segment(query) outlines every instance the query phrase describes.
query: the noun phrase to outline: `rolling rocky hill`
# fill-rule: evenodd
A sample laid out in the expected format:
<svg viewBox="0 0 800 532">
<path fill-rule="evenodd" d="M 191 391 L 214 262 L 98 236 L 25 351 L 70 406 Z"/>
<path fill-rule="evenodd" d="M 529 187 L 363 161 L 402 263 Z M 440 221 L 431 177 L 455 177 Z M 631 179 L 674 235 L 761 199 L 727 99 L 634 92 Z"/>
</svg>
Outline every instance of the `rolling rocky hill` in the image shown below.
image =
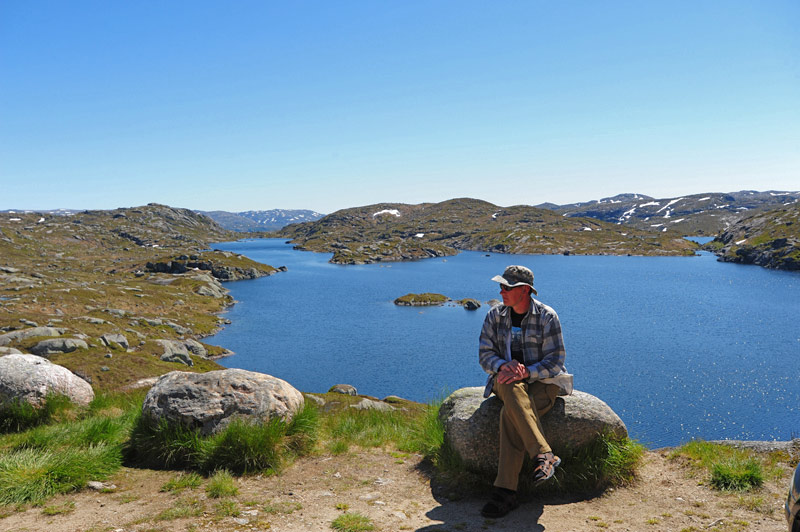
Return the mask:
<svg viewBox="0 0 800 532">
<path fill-rule="evenodd" d="M 648 196 L 637 194 L 624 194 L 589 202 L 564 205 L 543 204 L 538 207 L 550 209 L 567 217 L 590 217 L 607 222 L 650 231 L 674 231 L 684 235 L 714 235 L 730 226 L 744 216 L 778 207 L 800 202 L 800 192 L 770 191 L 738 191 L 740 192 L 696 194 L 673 198 L 656 199 Z"/>
<path fill-rule="evenodd" d="M 588 218 L 564 216 L 550 210 L 527 206 L 500 207 L 481 200 L 462 198 L 438 203 L 426 203 L 414 205 L 386 203 L 340 210 L 316 221 L 290 225 L 278 232 L 279 236 L 291 239 L 297 249 L 333 253 L 331 263 L 360 264 L 384 261 L 394 261 L 453 255 L 460 249 L 504 253 L 654 255 L 692 255 L 696 245 L 686 241 L 677 234 L 646 231 Z"/>
<path fill-rule="evenodd" d="M 716 252 L 722 261 L 761 265 L 768 268 L 788 270 L 800 270 L 800 202 L 755 214 L 741 219 L 719 234 L 707 247 Z"/>
<path fill-rule="evenodd" d="M 255 210 L 239 212 L 215 211 L 195 211 L 209 217 L 225 229 L 240 232 L 250 232 L 273 231 L 280 229 L 290 224 L 317 220 L 325 215 L 309 210 L 294 210 L 275 209 L 271 210 Z"/>
<path fill-rule="evenodd" d="M 189 210 L 152 204 L 140 207 L 102 211 L 82 211 L 70 215 L 21 212 L 0 213 L 0 355 L 16 351 L 35 352 L 45 337 L 54 337 L 64 350 L 48 355 L 51 360 L 83 376 L 97 388 L 109 389 L 174 370 L 203 371 L 220 367 L 208 358 L 225 353 L 224 349 L 197 341 L 217 330 L 225 320 L 215 315 L 234 302 L 219 281 L 254 278 L 275 273 L 280 270 L 233 253 L 209 250 L 211 242 L 235 239 L 241 235 L 225 230 L 210 219 Z"/>
</svg>

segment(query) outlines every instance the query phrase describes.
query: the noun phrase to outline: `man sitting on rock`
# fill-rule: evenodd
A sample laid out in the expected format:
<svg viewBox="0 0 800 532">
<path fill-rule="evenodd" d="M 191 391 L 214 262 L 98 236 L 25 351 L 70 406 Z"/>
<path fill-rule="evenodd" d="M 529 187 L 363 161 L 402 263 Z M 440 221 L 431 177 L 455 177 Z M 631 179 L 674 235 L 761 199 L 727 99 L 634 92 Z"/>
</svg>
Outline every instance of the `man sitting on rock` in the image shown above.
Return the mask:
<svg viewBox="0 0 800 532">
<path fill-rule="evenodd" d="M 489 518 L 502 517 L 518 506 L 516 492 L 525 452 L 535 461 L 534 481 L 538 483 L 551 478 L 561 459 L 554 455 L 543 434 L 540 417 L 551 409 L 557 396 L 572 393 L 572 377 L 564 367 L 565 351 L 559 318 L 553 309 L 532 298 L 531 294 L 539 295 L 533 286 L 534 277 L 531 270 L 522 266 L 507 266 L 502 276 L 496 276 L 491 279 L 499 283 L 504 304 L 493 307 L 486 316 L 480 336 L 479 361 L 482 367 L 489 375 L 484 398 L 494 392 L 503 402 L 500 424 L 498 471 L 491 500 L 482 508 L 482 516 Z"/>
</svg>

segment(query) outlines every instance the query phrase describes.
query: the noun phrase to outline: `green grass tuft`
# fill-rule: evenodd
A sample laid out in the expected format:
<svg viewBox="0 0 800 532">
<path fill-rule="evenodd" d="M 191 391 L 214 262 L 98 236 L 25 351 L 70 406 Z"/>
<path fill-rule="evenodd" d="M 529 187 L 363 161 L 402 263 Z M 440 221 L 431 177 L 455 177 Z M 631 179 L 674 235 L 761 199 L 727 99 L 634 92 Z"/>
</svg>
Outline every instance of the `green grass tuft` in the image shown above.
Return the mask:
<svg viewBox="0 0 800 532">
<path fill-rule="evenodd" d="M 753 458 L 743 460 L 739 458 L 733 458 L 726 461 L 713 464 L 711 471 L 711 484 L 715 489 L 730 491 L 747 491 L 763 484 L 763 476 L 761 464 Z"/>
<path fill-rule="evenodd" d="M 717 444 L 699 440 L 694 440 L 674 450 L 670 455 L 671 459 L 683 458 L 688 460 L 691 467 L 695 470 L 710 473 L 710 484 L 714 489 L 736 491 L 746 491 L 762 485 L 764 480 L 762 461 L 758 459 L 749 451 L 722 444 Z M 768 471 L 774 467 L 773 457 L 768 456 L 765 460 Z"/>
<path fill-rule="evenodd" d="M 252 423 L 242 419 L 235 419 L 219 433 L 204 438 L 197 430 L 174 425 L 163 419 L 155 422 L 144 416 L 139 416 L 124 449 L 126 461 L 134 465 L 164 469 L 176 468 L 207 472 L 225 469 L 236 474 L 243 474 L 260 472 L 273 473 L 278 471 L 295 457 L 310 452 L 315 443 L 318 423 L 318 412 L 314 406 L 308 404 L 289 423 L 276 419 L 261 423 Z"/>
<path fill-rule="evenodd" d="M 202 478 L 199 474 L 192 472 L 187 473 L 181 473 L 166 483 L 161 487 L 160 491 L 165 492 L 170 492 L 174 494 L 180 493 L 186 489 L 195 489 L 202 484 Z"/>
<path fill-rule="evenodd" d="M 18 432 L 47 423 L 54 419 L 57 415 L 74 408 L 68 397 L 61 395 L 48 395 L 41 407 L 35 407 L 23 400 L 16 399 L 0 403 L 0 434 L 4 434 Z"/>
<path fill-rule="evenodd" d="M 366 447 L 376 447 L 393 446 L 402 451 L 419 453 L 428 456 L 434 455 L 443 443 L 443 428 L 438 419 L 438 404 L 431 404 L 410 410 L 381 411 L 377 410 L 362 410 L 347 408 L 326 415 L 322 424 L 322 431 L 327 443 L 328 450 L 334 454 L 340 454 L 347 451 L 351 446 Z"/>
<path fill-rule="evenodd" d="M 206 487 L 206 492 L 209 497 L 213 498 L 217 498 L 235 496 L 238 492 L 238 487 L 235 480 L 227 470 L 217 470 L 211 477 Z"/>
<path fill-rule="evenodd" d="M 368 517 L 356 512 L 348 512 L 337 517 L 331 524 L 331 528 L 338 531 L 345 532 L 365 532 L 374 530 L 375 528 L 372 522 Z"/>
<path fill-rule="evenodd" d="M 198 461 L 197 457 L 202 454 L 201 448 L 202 444 L 201 438 L 198 432 L 181 426 L 169 424 L 164 418 L 155 422 L 140 413 L 135 422 L 128 441 L 124 444 L 123 453 L 126 463 L 158 469 L 195 469 Z"/>
<path fill-rule="evenodd" d="M 68 448 L 58 451 L 34 449 L 23 449 L 0 454 L 0 504 L 11 504 L 29 502 L 40 502 L 55 494 L 68 492 L 84 487 L 89 480 L 103 480 L 118 469 L 121 460 L 118 446 L 101 444 L 86 448 Z"/>
</svg>

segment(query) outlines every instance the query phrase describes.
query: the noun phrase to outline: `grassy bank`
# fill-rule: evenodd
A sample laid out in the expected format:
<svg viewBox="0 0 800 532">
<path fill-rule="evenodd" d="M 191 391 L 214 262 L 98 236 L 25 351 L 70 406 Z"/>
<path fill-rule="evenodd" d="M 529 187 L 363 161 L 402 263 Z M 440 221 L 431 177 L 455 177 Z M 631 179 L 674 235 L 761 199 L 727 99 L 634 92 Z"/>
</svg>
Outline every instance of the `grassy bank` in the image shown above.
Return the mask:
<svg viewBox="0 0 800 532">
<path fill-rule="evenodd" d="M 364 448 L 385 448 L 401 459 L 411 454 L 422 455 L 434 482 L 454 489 L 475 488 L 485 484 L 487 480 L 467 471 L 443 442 L 443 428 L 437 417 L 439 404 L 397 402 L 394 410 L 360 410 L 350 407 L 362 398 L 324 393 L 324 407 L 308 399 L 303 410 L 289 422 L 277 420 L 259 424 L 235 421 L 220 433 L 205 438 L 193 430 L 150 421 L 140 414 L 144 391 L 132 393 L 100 394 L 86 409 L 77 408 L 57 397 L 49 398 L 45 406 L 33 415 L 26 408 L 11 408 L 0 412 L 0 426 L 5 427 L 0 439 L 0 505 L 32 503 L 40 504 L 56 494 L 80 490 L 91 480 L 104 481 L 123 466 L 183 471 L 189 474 L 211 476 L 223 471 L 239 475 L 260 474 L 277 475 L 299 457 L 314 454 L 338 454 L 354 452 Z M 579 450 L 567 457 L 553 484 L 560 491 L 582 491 L 627 483 L 633 478 L 643 449 L 629 440 L 611 440 L 603 437 L 593 448 Z"/>
</svg>

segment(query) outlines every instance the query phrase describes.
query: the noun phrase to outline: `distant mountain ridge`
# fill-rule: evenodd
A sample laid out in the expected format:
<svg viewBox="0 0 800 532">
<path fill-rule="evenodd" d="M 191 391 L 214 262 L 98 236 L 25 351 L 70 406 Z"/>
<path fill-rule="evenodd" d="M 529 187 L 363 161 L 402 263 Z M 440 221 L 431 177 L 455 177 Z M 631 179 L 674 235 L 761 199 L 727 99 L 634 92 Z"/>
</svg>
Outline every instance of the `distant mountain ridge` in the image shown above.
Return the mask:
<svg viewBox="0 0 800 532">
<path fill-rule="evenodd" d="M 696 245 L 683 239 L 679 234 L 645 231 L 588 218 L 566 217 L 550 210 L 527 206 L 500 207 L 485 201 L 468 198 L 459 198 L 437 203 L 408 204 L 384 203 L 340 210 L 316 221 L 290 225 L 279 231 L 278 236 L 291 238 L 297 249 L 334 253 L 331 262 L 343 264 L 360 264 L 384 261 L 395 261 L 454 255 L 460 250 L 470 250 L 506 253 L 556 254 L 673 255 L 693 255 Z"/>
<path fill-rule="evenodd" d="M 611 223 L 652 231 L 676 231 L 685 235 L 714 235 L 730 226 L 744 216 L 800 202 L 800 191 L 762 191 L 746 190 L 737 192 L 721 193 L 706 193 L 659 199 L 640 194 L 622 194 L 593 201 L 554 206 L 550 203 L 539 205 L 540 208 L 546 208 L 559 213 L 566 217 L 589 217 Z"/>
<path fill-rule="evenodd" d="M 194 211 L 209 217 L 225 229 L 241 232 L 276 231 L 290 224 L 317 220 L 325 215 L 311 210 L 294 209 L 273 209 L 271 210 L 254 210 L 238 212 L 218 211 Z"/>
</svg>

